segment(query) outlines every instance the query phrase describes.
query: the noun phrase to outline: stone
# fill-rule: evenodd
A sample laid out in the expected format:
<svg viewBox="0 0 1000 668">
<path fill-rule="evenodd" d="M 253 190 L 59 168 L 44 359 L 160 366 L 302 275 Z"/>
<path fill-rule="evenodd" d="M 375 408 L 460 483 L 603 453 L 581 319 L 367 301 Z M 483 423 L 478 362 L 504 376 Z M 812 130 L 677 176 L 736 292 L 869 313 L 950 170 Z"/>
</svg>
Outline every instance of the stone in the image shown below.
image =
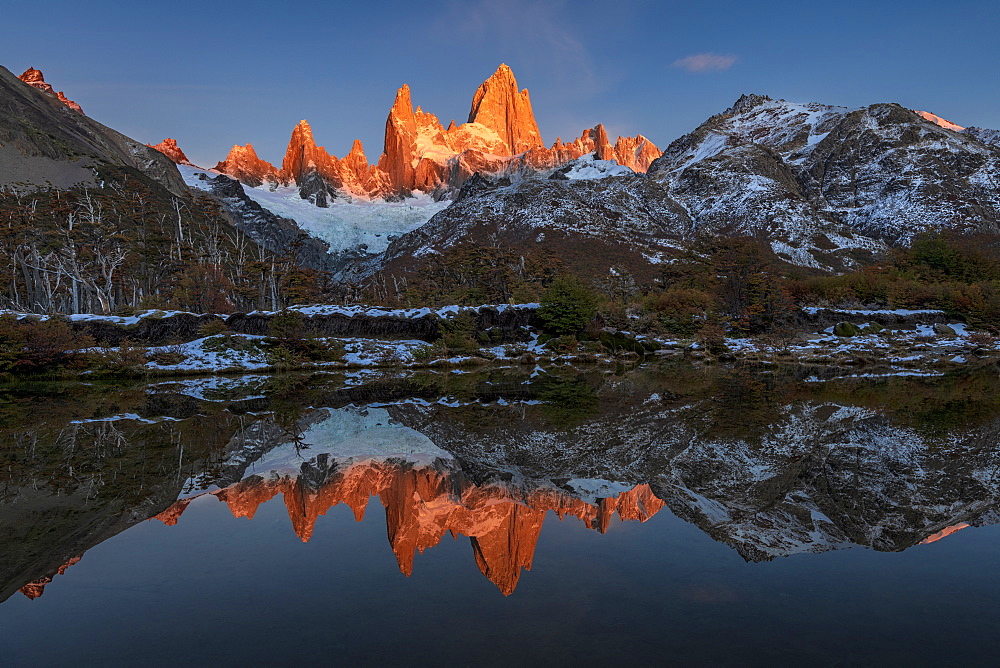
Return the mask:
<svg viewBox="0 0 1000 668">
<path fill-rule="evenodd" d="M 958 335 L 955 329 L 945 324 L 941 323 L 935 323 L 931 326 L 936 336 L 954 337 Z"/>
<path fill-rule="evenodd" d="M 519 93 L 513 71 L 505 64 L 501 64 L 495 72 L 480 85 L 473 97 L 469 118 L 469 123 L 478 123 L 496 132 L 508 147 L 508 155 L 518 154 L 530 149 L 544 146 L 532 109 L 528 89 L 523 89 Z"/>
<path fill-rule="evenodd" d="M 852 337 L 860 335 L 862 331 L 859 327 L 851 323 L 844 321 L 835 324 L 833 331 L 834 335 L 841 337 Z"/>
</svg>

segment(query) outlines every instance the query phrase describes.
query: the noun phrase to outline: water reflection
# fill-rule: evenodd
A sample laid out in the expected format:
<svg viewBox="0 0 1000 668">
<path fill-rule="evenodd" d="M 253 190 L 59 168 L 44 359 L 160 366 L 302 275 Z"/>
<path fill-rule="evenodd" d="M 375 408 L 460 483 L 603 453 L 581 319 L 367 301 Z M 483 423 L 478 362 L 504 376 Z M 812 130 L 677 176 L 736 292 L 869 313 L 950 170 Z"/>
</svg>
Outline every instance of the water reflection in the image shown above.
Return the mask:
<svg viewBox="0 0 1000 668">
<path fill-rule="evenodd" d="M 643 522 L 665 508 L 752 561 L 857 546 L 892 552 L 938 541 L 966 527 L 996 523 L 1000 460 L 995 449 L 999 412 L 994 405 L 996 374 L 991 368 L 947 378 L 834 379 L 824 382 L 760 372 L 671 368 L 641 369 L 621 375 L 564 373 L 537 380 L 525 374 L 436 375 L 358 382 L 312 377 L 179 382 L 126 388 L 19 387 L 0 414 L 4 479 L 0 495 L 0 525 L 5 557 L 0 568 L 0 601 L 17 591 L 32 599 L 95 545 L 149 518 L 174 526 L 195 498 L 215 497 L 238 518 L 253 518 L 262 504 L 282 500 L 297 538 L 307 543 L 322 515 L 342 503 L 362 522 L 370 498 L 377 497 L 385 509 L 388 542 L 404 575 L 412 574 L 416 554 L 438 545 L 446 535 L 467 538 L 478 570 L 508 596 L 532 561 L 547 514 L 577 520 L 586 528 L 605 533 L 614 520 Z"/>
</svg>

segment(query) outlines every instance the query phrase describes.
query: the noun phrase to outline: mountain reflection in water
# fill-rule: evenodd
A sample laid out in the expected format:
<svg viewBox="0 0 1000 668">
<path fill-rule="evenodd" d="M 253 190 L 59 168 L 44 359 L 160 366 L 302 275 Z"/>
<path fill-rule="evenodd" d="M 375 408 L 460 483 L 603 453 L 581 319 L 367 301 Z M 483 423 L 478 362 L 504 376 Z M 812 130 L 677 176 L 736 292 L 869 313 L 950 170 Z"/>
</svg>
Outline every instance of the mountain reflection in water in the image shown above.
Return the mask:
<svg viewBox="0 0 1000 668">
<path fill-rule="evenodd" d="M 303 542 L 308 542 L 318 518 L 340 502 L 350 506 L 358 522 L 363 520 L 369 497 L 377 495 L 385 508 L 389 542 L 404 575 L 411 575 L 415 553 L 437 545 L 446 534 L 469 536 L 478 568 L 507 596 L 514 591 L 522 568 L 530 570 L 536 543 L 547 511 L 553 511 L 559 518 L 576 517 L 589 528 L 605 532 L 616 512 L 621 519 L 644 521 L 664 505 L 644 483 L 617 495 L 588 501 L 569 491 L 552 486 L 528 488 L 499 482 L 478 486 L 445 464 L 417 465 L 396 460 L 353 462 L 332 462 L 321 456 L 303 463 L 303 476 L 255 476 L 221 490 L 207 492 L 227 504 L 235 517 L 253 518 L 259 506 L 281 493 L 294 531 Z M 175 524 L 190 500 L 186 497 L 155 517 L 169 524 Z"/>
<path fill-rule="evenodd" d="M 95 545 L 149 518 L 176 525 L 194 498 L 214 496 L 237 518 L 253 518 L 261 505 L 281 495 L 296 536 L 308 543 L 321 515 L 345 503 L 360 523 L 372 496 L 385 507 L 388 541 L 403 574 L 412 574 L 415 555 L 439 544 L 446 534 L 468 537 L 477 568 L 507 596 L 531 564 L 547 512 L 604 533 L 613 520 L 644 522 L 664 508 L 753 561 L 859 545 L 890 552 L 936 541 L 966 527 L 996 523 L 998 490 L 997 419 L 993 369 L 946 378 L 832 379 L 827 383 L 803 382 L 794 377 L 678 367 L 616 374 L 567 374 L 536 380 L 515 373 L 457 378 L 434 374 L 351 385 L 315 378 L 176 382 L 124 389 L 44 389 L 11 402 L 2 414 L 4 486 L 0 495 L 0 523 L 6 554 L 0 570 L 0 601 L 19 590 L 31 599 Z"/>
</svg>

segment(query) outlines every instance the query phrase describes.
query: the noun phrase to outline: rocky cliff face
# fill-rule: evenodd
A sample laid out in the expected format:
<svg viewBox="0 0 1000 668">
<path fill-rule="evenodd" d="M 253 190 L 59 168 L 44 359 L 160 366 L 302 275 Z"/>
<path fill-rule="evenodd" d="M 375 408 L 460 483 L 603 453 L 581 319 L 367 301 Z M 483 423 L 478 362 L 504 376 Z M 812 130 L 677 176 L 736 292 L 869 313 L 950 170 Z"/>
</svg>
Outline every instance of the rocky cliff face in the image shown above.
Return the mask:
<svg viewBox="0 0 1000 668">
<path fill-rule="evenodd" d="M 271 252 L 292 255 L 298 265 L 322 271 L 335 271 L 341 266 L 329 252 L 329 244 L 309 235 L 293 220 L 279 216 L 265 209 L 247 195 L 240 182 L 225 175 L 220 175 L 213 178 L 206 174 L 204 179 L 205 189 L 221 201 L 234 225 L 245 233 L 257 244 Z"/>
<path fill-rule="evenodd" d="M 507 155 L 514 155 L 544 145 L 533 114 L 528 89 L 518 91 L 517 82 L 511 69 L 505 64 L 501 64 L 493 75 L 481 84 L 474 95 L 468 119 L 468 123 L 477 123 L 495 132 L 504 143 Z"/>
<path fill-rule="evenodd" d="M 179 164 L 193 166 L 175 140 L 171 138 L 167 138 L 157 145 L 148 144 L 146 145 L 162 153 L 172 160 L 175 164 Z"/>
<path fill-rule="evenodd" d="M 266 183 L 279 183 L 279 171 L 270 163 L 259 158 L 251 143 L 244 146 L 234 145 L 224 161 L 217 164 L 215 169 L 221 173 L 226 174 L 251 187 L 258 187 Z"/>
<path fill-rule="evenodd" d="M 17 78 L 29 85 L 49 95 L 54 97 L 61 102 L 67 107 L 82 114 L 83 112 L 79 104 L 67 98 L 62 91 L 56 92 L 51 85 L 45 82 L 43 72 L 34 68 L 30 68 Z"/>
<path fill-rule="evenodd" d="M 32 81 L 28 84 L 0 66 L 0 185 L 24 189 L 56 187 L 65 188 L 80 184 L 95 185 L 103 178 L 98 175 L 104 167 L 137 170 L 177 197 L 187 197 L 187 189 L 175 165 L 162 153 L 119 133 L 68 107 L 66 103 L 50 93 L 37 70 L 24 73 Z"/>
<path fill-rule="evenodd" d="M 630 255 L 631 271 L 642 271 L 698 233 L 754 235 L 768 237 L 775 252 L 793 264 L 837 270 L 890 245 L 905 244 L 917 233 L 939 229 L 995 229 L 1000 223 L 1000 154 L 988 130 L 956 131 L 895 104 L 877 104 L 858 109 L 780 101 L 749 94 L 673 143 L 650 165 L 646 175 L 614 176 L 599 182 L 527 179 L 513 182 L 483 180 L 461 192 L 454 204 L 431 219 L 427 225 L 396 240 L 384 256 L 388 267 L 466 240 L 504 236 L 562 241 L 574 247 L 613 239 L 621 254 Z M 627 163 L 628 152 L 650 153 L 636 142 L 619 140 L 618 161 Z M 611 154 L 600 130 L 585 137 L 600 153 Z"/>
<path fill-rule="evenodd" d="M 551 170 L 589 153 L 597 152 L 599 159 L 612 160 L 642 173 L 659 154 L 659 149 L 645 137 L 620 137 L 612 147 L 602 125 L 584 131 L 578 139 L 566 145 L 560 139 L 547 149 L 536 124 L 527 89 L 519 91 L 512 71 L 504 64 L 475 91 L 468 122 L 457 126 L 453 120 L 446 128 L 435 115 L 413 106 L 410 89 L 406 84 L 398 90 L 386 121 L 383 152 L 375 164 L 369 164 L 360 142 L 356 140 L 349 154 L 341 160 L 314 144 L 310 125 L 304 120 L 294 129 L 278 178 L 285 185 L 297 185 L 304 197 L 322 206 L 338 195 L 394 199 L 418 192 L 432 193 L 439 197 L 450 196 L 475 173 L 509 175 Z M 238 160 L 228 158 L 216 168 L 252 187 L 260 184 L 259 170 L 242 170 Z"/>
</svg>

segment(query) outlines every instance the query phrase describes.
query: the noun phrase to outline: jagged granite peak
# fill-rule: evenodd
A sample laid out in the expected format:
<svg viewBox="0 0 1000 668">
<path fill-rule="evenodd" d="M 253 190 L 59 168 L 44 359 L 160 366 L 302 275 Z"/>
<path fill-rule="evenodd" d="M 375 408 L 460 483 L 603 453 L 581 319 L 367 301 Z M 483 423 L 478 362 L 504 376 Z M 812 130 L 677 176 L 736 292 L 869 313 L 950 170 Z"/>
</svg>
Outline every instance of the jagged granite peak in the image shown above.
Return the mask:
<svg viewBox="0 0 1000 668">
<path fill-rule="evenodd" d="M 617 160 L 617 155 L 609 142 L 607 133 L 602 122 L 592 130 L 592 135 L 595 146 L 595 153 L 597 158 L 601 160 Z"/>
<path fill-rule="evenodd" d="M 67 98 L 62 91 L 56 92 L 51 85 L 45 82 L 43 73 L 39 70 L 34 68 L 30 68 L 17 78 L 35 88 L 53 96 L 69 108 L 82 114 L 83 112 L 79 104 Z"/>
<path fill-rule="evenodd" d="M 0 67 L 0 185 L 26 189 L 51 187 L 66 188 L 76 185 L 95 185 L 99 183 L 97 169 L 105 165 L 138 170 L 176 196 L 188 197 L 188 190 L 174 163 L 160 152 L 105 126 L 83 114 L 71 111 L 57 98 L 22 81 L 5 68 Z"/>
<path fill-rule="evenodd" d="M 232 177 L 243 183 L 252 187 L 258 187 L 266 183 L 277 183 L 279 179 L 278 170 L 270 163 L 259 158 L 252 144 L 248 143 L 244 146 L 235 145 L 231 148 L 225 160 L 216 165 L 215 170 Z"/>
<path fill-rule="evenodd" d="M 408 194 L 412 187 L 414 174 L 414 159 L 416 155 L 416 119 L 413 109 L 409 86 L 405 84 L 397 90 L 393 105 L 386 121 L 383 153 L 377 165 L 387 175 L 388 181 L 393 190 L 401 194 Z"/>
<path fill-rule="evenodd" d="M 618 163 L 631 169 L 636 172 L 646 172 L 653 161 L 660 157 L 662 151 L 651 140 L 640 134 L 633 137 L 618 137 L 614 147 L 614 152 Z"/>
<path fill-rule="evenodd" d="M 475 173 L 506 175 L 526 174 L 558 168 L 589 153 L 597 152 L 599 159 L 616 161 L 636 171 L 645 171 L 660 150 L 645 137 L 619 138 L 620 145 L 612 146 L 602 125 L 587 130 L 570 145 L 558 141 L 549 149 L 542 144 L 526 89 L 519 92 L 512 72 L 506 65 L 502 66 L 478 88 L 474 97 L 469 122 L 457 126 L 453 119 L 446 128 L 436 115 L 414 106 L 409 86 L 405 84 L 398 89 L 386 120 L 383 151 L 375 165 L 369 165 L 358 143 L 342 161 L 316 145 L 309 125 L 303 121 L 294 130 L 280 172 L 280 183 L 305 188 L 304 197 L 322 203 L 340 193 L 363 197 L 397 199 L 418 192 L 432 193 L 436 198 L 449 198 Z M 258 180 L 252 177 L 244 183 L 255 186 Z M 240 173 L 221 170 L 239 179 Z"/>
<path fill-rule="evenodd" d="M 496 132 L 508 147 L 508 155 L 516 155 L 532 148 L 544 146 L 532 109 L 528 89 L 518 90 L 517 83 L 511 68 L 505 64 L 501 64 L 495 72 L 479 86 L 473 97 L 469 118 L 469 123 L 478 123 Z"/>
<path fill-rule="evenodd" d="M 301 186 L 306 182 L 313 182 L 318 178 L 334 189 L 339 189 L 342 185 L 337 167 L 337 158 L 329 154 L 324 147 L 316 145 L 311 127 L 306 120 L 301 120 L 293 129 L 279 175 L 280 180 L 285 186 L 293 183 Z M 303 198 L 308 198 L 308 194 L 303 194 Z"/>
<path fill-rule="evenodd" d="M 180 164 L 193 166 L 183 151 L 178 145 L 176 140 L 171 138 L 167 138 L 156 145 L 148 144 L 146 145 L 162 153 L 172 160 L 176 164 Z"/>
</svg>

